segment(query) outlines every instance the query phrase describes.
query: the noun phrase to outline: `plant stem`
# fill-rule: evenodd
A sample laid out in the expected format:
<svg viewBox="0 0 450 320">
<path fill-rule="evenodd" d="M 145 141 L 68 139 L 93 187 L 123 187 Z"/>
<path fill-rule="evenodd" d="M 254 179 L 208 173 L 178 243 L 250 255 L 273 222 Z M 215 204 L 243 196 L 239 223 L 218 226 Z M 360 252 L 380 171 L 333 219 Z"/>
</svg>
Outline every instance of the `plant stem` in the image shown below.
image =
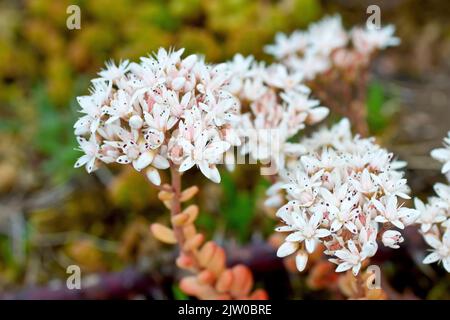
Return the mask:
<svg viewBox="0 0 450 320">
<path fill-rule="evenodd" d="M 250 270 L 242 264 L 237 265 L 231 268 L 227 268 L 226 263 L 227 262 L 225 250 L 213 242 L 210 241 L 202 245 L 204 238 L 202 234 L 197 232 L 194 223 L 196 217 L 198 213 L 198 207 L 194 205 L 189 206 L 183 212 L 181 203 L 187 199 L 183 194 L 181 187 L 181 176 L 178 166 L 172 163 L 170 164 L 171 180 L 171 198 L 170 202 L 171 220 L 176 242 L 179 246 L 180 254 L 176 264 L 182 269 L 189 270 L 192 274 L 183 278 L 180 282 L 180 288 L 186 293 L 201 299 L 242 299 L 246 298 L 259 299 L 267 299 L 267 293 L 261 289 L 251 292 L 253 285 L 253 276 Z M 185 215 L 180 217 L 182 222 L 188 215 L 188 220 L 183 223 L 178 219 L 173 219 L 179 214 Z"/>
<path fill-rule="evenodd" d="M 172 162 L 170 166 L 171 178 L 171 185 L 173 196 L 171 203 L 171 218 L 181 213 L 182 211 L 181 203 L 180 199 L 181 195 L 181 175 L 177 168 L 179 167 L 174 164 Z M 186 240 L 183 229 L 183 227 L 174 225 L 172 225 L 179 248 L 180 252 L 187 256 L 191 258 L 193 264 L 192 268 L 197 268 L 197 260 L 195 254 L 192 250 L 185 250 L 184 247 Z"/>
<path fill-rule="evenodd" d="M 171 206 L 171 216 L 173 217 L 181 212 L 181 204 L 180 200 L 181 188 L 181 175 L 178 171 L 176 166 L 172 163 L 170 167 L 171 177 L 171 183 L 173 195 Z M 176 238 L 181 251 L 185 239 L 183 233 L 182 228 L 174 226 L 174 230 Z"/>
</svg>

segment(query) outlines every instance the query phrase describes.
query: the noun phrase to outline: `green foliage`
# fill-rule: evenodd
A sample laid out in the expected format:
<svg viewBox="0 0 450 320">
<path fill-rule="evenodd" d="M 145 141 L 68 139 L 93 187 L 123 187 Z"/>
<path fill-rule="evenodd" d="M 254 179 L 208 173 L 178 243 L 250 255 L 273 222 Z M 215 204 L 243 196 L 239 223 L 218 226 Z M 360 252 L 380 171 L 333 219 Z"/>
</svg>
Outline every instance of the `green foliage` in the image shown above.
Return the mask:
<svg viewBox="0 0 450 320">
<path fill-rule="evenodd" d="M 376 133 L 381 131 L 387 126 L 388 122 L 388 118 L 385 114 L 383 108 L 387 99 L 386 95 L 383 88 L 381 84 L 377 82 L 373 82 L 368 86 L 367 97 L 367 119 L 371 133 Z"/>
<path fill-rule="evenodd" d="M 439 282 L 432 288 L 428 294 L 427 299 L 432 300 L 449 300 L 450 298 L 450 277 L 447 273 L 447 281 L 443 281 Z"/>
<path fill-rule="evenodd" d="M 223 190 L 223 194 L 220 211 L 227 227 L 230 230 L 235 233 L 238 239 L 243 242 L 249 239 L 251 232 L 253 229 L 252 224 L 255 220 L 258 213 L 257 203 L 258 199 L 261 199 L 267 187 L 267 181 L 260 177 L 255 183 L 255 186 L 249 190 L 244 189 L 236 184 L 236 178 L 229 173 L 224 171 L 221 175 L 223 180 L 221 182 Z"/>
<path fill-rule="evenodd" d="M 73 135 L 73 127 L 74 115 L 71 108 L 68 108 L 62 112 L 57 110 L 48 97 L 42 87 L 38 86 L 33 92 L 33 95 L 36 106 L 38 125 L 37 131 L 33 138 L 33 144 L 39 154 L 44 157 L 42 165 L 45 174 L 56 182 L 60 182 L 65 180 L 74 174 L 73 165 L 79 153 L 75 150 L 76 146 L 76 141 Z"/>
<path fill-rule="evenodd" d="M 172 291 L 173 295 L 176 300 L 189 300 L 189 297 L 184 293 L 183 293 L 179 287 L 179 285 L 175 284 L 172 287 Z"/>
<path fill-rule="evenodd" d="M 7 237 L 3 236 L 0 236 L 0 252 L 1 262 L 0 266 L 10 267 L 15 267 L 16 265 L 12 250 L 11 239 Z"/>
<path fill-rule="evenodd" d="M 222 181 L 224 194 L 222 208 L 221 212 L 225 219 L 229 228 L 237 233 L 238 238 L 241 240 L 245 239 L 250 231 L 249 227 L 253 217 L 254 208 L 255 204 L 255 200 L 250 191 L 246 190 L 239 190 L 236 185 L 236 183 L 229 174 L 223 174 Z"/>
<path fill-rule="evenodd" d="M 278 1 L 254 0 L 96 0 L 52 1 L 42 0 L 22 1 L 7 0 L 0 3 L 0 79 L 2 86 L 0 93 L 0 142 L 4 142 L 3 153 L 0 152 L 0 165 L 8 164 L 8 170 L 15 169 L 7 180 L 0 170 L 1 183 L 11 179 L 13 187 L 0 185 L 0 191 L 8 196 L 10 190 L 27 196 L 56 184 L 63 186 L 76 174 L 87 180 L 88 176 L 82 169 L 74 170 L 73 165 L 79 155 L 73 129 L 79 107 L 74 97 L 88 93 L 89 79 L 94 78 L 106 60 L 111 58 L 136 60 L 162 47 L 186 47 L 186 53 L 203 53 L 208 61 L 217 62 L 230 58 L 234 53 L 253 54 L 258 59 L 268 58 L 262 52 L 263 46 L 272 41 L 275 33 L 302 27 L 321 15 L 320 0 L 284 0 Z M 140 232 L 148 234 L 139 227 L 121 241 L 121 236 L 126 233 L 125 221 L 132 220 L 136 214 L 152 219 L 163 210 L 155 192 L 151 193 L 134 175 L 121 171 L 107 187 L 95 188 L 95 184 L 83 182 L 88 187 L 44 210 L 27 212 L 29 221 L 41 221 L 39 231 L 48 235 L 83 231 L 99 238 L 109 238 L 131 244 L 125 245 L 133 258 L 150 250 L 159 250 L 153 239 L 143 241 Z M 216 232 L 219 223 L 240 241 L 249 240 L 253 223 L 267 223 L 267 219 L 258 219 L 262 213 L 258 206 L 265 188 L 265 180 L 247 181 L 245 188 L 237 175 L 223 172 L 223 186 L 217 186 L 217 207 L 199 216 L 197 227 L 208 234 Z M 56 260 L 66 256 L 75 261 L 109 270 L 120 264 L 119 258 L 97 259 L 96 242 L 76 241 L 75 236 L 68 237 L 64 245 L 42 247 L 27 236 L 23 241 L 27 252 L 27 264 L 39 265 L 39 280 L 44 281 L 54 277 L 60 267 Z M 0 241 L 0 282 L 19 284 L 28 265 L 19 266 L 11 249 L 11 239 L 1 236 Z M 66 26 L 66 10 L 69 4 L 79 5 L 81 10 L 81 30 L 68 30 Z M 55 261 L 45 261 L 45 268 L 41 266 L 38 257 L 44 252 L 55 259 Z M 177 299 L 186 299 L 177 286 L 172 292 Z M 0 227 L 4 227 L 8 224 L 0 219 Z M 136 243 L 147 249 L 140 252 Z"/>
<path fill-rule="evenodd" d="M 106 59 L 134 59 L 155 51 L 160 47 L 185 47 L 187 53 L 203 53 L 209 61 L 222 61 L 229 58 L 235 53 L 253 54 L 258 58 L 264 58 L 262 47 L 272 40 L 276 31 L 288 31 L 304 26 L 322 13 L 319 0 L 284 0 L 280 1 L 248 0 L 161 0 L 147 1 L 139 0 L 53 1 L 40 0 L 26 1 L 21 7 L 13 0 L 0 3 L 0 18 L 2 25 L 0 36 L 0 78 L 6 90 L 0 91 L 0 132 L 15 133 L 30 137 L 30 141 L 26 141 L 28 158 L 37 160 L 33 164 L 46 180 L 49 176 L 55 182 L 63 182 L 75 172 L 71 167 L 78 153 L 72 149 L 76 146 L 71 130 L 74 120 L 74 112 L 77 108 L 75 96 L 87 93 L 88 79 L 93 78 Z M 68 30 L 66 26 L 67 8 L 72 3 L 81 8 L 81 30 Z M 245 210 L 249 210 L 251 204 L 246 195 L 238 195 L 238 200 Z"/>
</svg>

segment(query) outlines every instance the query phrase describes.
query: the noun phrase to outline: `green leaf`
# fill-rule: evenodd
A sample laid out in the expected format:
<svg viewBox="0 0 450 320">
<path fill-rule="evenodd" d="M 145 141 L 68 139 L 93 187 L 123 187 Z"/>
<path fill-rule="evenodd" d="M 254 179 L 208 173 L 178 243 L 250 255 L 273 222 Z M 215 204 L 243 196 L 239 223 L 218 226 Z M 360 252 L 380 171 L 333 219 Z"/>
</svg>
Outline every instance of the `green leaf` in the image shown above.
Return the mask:
<svg viewBox="0 0 450 320">
<path fill-rule="evenodd" d="M 388 119 L 383 112 L 383 107 L 387 99 L 383 88 L 381 84 L 377 82 L 373 82 L 368 86 L 367 99 L 367 119 L 369 127 L 371 133 L 376 133 L 382 131 L 386 127 L 388 123 Z"/>
<path fill-rule="evenodd" d="M 173 295 L 176 300 L 189 300 L 189 297 L 184 293 L 181 290 L 177 284 L 174 284 L 172 287 L 172 291 Z"/>
<path fill-rule="evenodd" d="M 53 182 L 58 183 L 70 178 L 76 172 L 73 168 L 73 164 L 76 160 L 80 153 L 74 150 L 76 146 L 76 140 L 73 134 L 73 124 L 75 121 L 75 114 L 69 106 L 63 110 L 59 110 L 52 103 L 44 87 L 39 85 L 33 92 L 33 97 L 37 107 L 37 114 L 38 126 L 37 131 L 33 139 L 33 147 L 43 158 L 41 163 L 44 174 L 50 176 Z"/>
<path fill-rule="evenodd" d="M 230 230 L 235 233 L 238 239 L 242 242 L 244 242 L 248 240 L 252 233 L 252 224 L 256 216 L 256 201 L 261 198 L 267 188 L 268 182 L 261 178 L 255 183 L 255 187 L 248 190 L 243 190 L 236 185 L 236 182 L 229 172 L 223 172 L 221 184 L 223 188 L 223 196 L 221 208 L 221 213 L 225 220 L 225 223 Z"/>
</svg>

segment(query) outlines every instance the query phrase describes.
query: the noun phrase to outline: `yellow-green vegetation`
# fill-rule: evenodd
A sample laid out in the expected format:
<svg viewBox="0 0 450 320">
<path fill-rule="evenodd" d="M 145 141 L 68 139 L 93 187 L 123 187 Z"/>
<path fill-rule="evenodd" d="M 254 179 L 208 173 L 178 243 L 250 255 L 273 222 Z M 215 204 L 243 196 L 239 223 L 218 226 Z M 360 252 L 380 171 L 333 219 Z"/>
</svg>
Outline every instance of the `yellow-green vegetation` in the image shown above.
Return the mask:
<svg viewBox="0 0 450 320">
<path fill-rule="evenodd" d="M 140 256 L 149 254 L 159 247 L 147 233 L 150 222 L 167 218 L 156 197 L 156 193 L 141 176 L 131 171 L 103 172 L 100 178 L 87 175 L 84 171 L 72 169 L 78 154 L 72 127 L 77 115 L 76 96 L 86 94 L 90 79 L 102 68 L 106 60 L 135 59 L 151 53 L 161 47 L 186 47 L 186 53 L 203 53 L 210 62 L 224 61 L 237 52 L 254 55 L 259 59 L 269 60 L 263 53 L 263 46 L 271 41 L 277 31 L 291 31 L 319 18 L 323 14 L 318 0 L 284 0 L 280 1 L 252 0 L 98 0 L 56 1 L 40 0 L 14 1 L 10 0 L 0 4 L 0 189 L 3 215 L 0 215 L 0 224 L 7 232 L 0 234 L 0 288 L 18 285 L 26 281 L 44 283 L 65 273 L 63 265 L 70 262 L 81 264 L 89 271 L 119 270 L 129 263 L 138 261 Z M 237 184 L 249 184 L 239 180 L 240 172 L 227 176 L 224 186 L 208 187 L 202 196 L 204 204 L 200 227 L 211 235 L 216 231 L 225 231 L 245 242 L 252 235 L 248 227 L 254 220 L 271 231 L 262 212 L 255 216 L 259 210 L 256 196 L 263 194 L 264 190 L 237 192 Z M 81 29 L 68 30 L 66 8 L 73 3 L 81 8 Z M 34 272 L 33 279 L 29 281 L 30 267 Z M 14 229 L 16 233 L 11 238 L 8 233 Z M 17 214 L 21 216 L 15 220 L 9 217 Z M 222 197 L 224 201 L 210 201 Z M 194 174 L 192 178 L 202 183 Z"/>
</svg>

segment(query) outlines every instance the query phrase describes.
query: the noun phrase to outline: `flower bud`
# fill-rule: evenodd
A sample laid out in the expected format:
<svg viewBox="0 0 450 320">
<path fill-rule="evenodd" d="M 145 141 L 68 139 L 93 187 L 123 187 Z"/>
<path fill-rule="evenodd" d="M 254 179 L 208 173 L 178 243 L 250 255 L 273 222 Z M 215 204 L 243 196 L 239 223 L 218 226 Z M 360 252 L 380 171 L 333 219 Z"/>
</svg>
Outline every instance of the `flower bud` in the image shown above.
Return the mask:
<svg viewBox="0 0 450 320">
<path fill-rule="evenodd" d="M 132 129 L 136 129 L 137 130 L 141 128 L 143 124 L 143 121 L 141 117 L 137 115 L 133 115 L 129 120 L 129 124 Z"/>
<path fill-rule="evenodd" d="M 385 246 L 390 247 L 395 249 L 399 248 L 399 245 L 398 244 L 403 242 L 404 240 L 400 232 L 393 230 L 388 230 L 384 232 L 382 237 L 382 241 Z"/>
</svg>

